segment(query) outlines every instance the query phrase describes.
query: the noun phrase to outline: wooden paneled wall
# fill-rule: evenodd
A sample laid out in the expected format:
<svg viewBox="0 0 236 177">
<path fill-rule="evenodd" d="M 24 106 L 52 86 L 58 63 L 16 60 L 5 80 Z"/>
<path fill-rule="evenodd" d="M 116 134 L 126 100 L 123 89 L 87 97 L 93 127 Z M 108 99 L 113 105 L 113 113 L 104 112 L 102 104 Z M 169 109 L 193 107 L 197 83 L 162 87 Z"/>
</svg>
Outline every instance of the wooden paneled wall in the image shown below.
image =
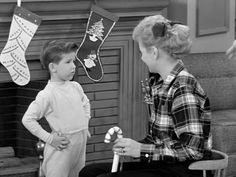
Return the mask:
<svg viewBox="0 0 236 177">
<path fill-rule="evenodd" d="M 92 136 L 88 141 L 87 148 L 87 162 L 102 161 L 110 161 L 113 156 L 111 146 L 103 143 L 106 131 L 113 126 L 117 125 L 122 128 L 125 137 L 131 137 L 135 139 L 139 139 L 143 137 L 146 131 L 146 126 L 147 119 L 145 106 L 142 101 L 143 97 L 140 86 L 140 80 L 146 77 L 147 70 L 139 59 L 137 44 L 134 43 L 131 36 L 133 28 L 143 16 L 160 13 L 163 8 L 167 7 L 169 0 L 147 0 L 143 1 L 131 0 L 128 1 L 124 0 L 119 1 L 115 0 L 96 0 L 99 6 L 119 16 L 120 18 L 100 50 L 100 57 L 104 71 L 104 77 L 101 81 L 96 83 L 89 80 L 80 64 L 78 62 L 78 73 L 74 79 L 81 84 L 91 103 L 92 114 L 92 118 L 89 126 Z M 30 69 L 31 77 L 31 81 L 29 85 L 22 87 L 17 86 L 13 84 L 17 91 L 16 98 L 16 108 L 15 119 L 18 129 L 16 143 L 19 156 L 35 155 L 34 146 L 37 139 L 28 133 L 21 124 L 21 119 L 25 110 L 37 92 L 42 88 L 45 83 L 38 80 L 47 80 L 48 76 L 39 63 L 39 56 L 41 47 L 45 41 L 50 40 L 60 39 L 68 41 L 73 41 L 79 44 L 82 40 L 84 35 L 90 7 L 95 1 L 83 0 L 22 0 L 22 6 L 44 18 L 29 46 L 26 53 L 27 62 Z M 0 5 L 0 49 L 2 49 L 6 43 L 11 22 L 11 18 L 16 1 L 14 0 L 1 0 Z M 4 67 L 0 65 L 0 83 L 7 83 L 11 82 L 10 76 Z M 41 125 L 47 127 L 44 120 Z"/>
</svg>

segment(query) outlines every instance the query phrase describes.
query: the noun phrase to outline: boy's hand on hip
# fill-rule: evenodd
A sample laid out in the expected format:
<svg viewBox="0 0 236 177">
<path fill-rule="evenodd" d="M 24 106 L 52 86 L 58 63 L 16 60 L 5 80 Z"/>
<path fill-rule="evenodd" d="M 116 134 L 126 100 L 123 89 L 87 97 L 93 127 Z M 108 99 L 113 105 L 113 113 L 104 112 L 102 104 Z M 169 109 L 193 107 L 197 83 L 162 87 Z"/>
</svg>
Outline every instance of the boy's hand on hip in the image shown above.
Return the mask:
<svg viewBox="0 0 236 177">
<path fill-rule="evenodd" d="M 62 150 L 67 148 L 69 143 L 70 143 L 69 139 L 64 135 L 59 133 L 55 133 L 54 135 L 53 133 L 53 140 L 51 144 L 52 146 L 58 150 Z"/>
</svg>

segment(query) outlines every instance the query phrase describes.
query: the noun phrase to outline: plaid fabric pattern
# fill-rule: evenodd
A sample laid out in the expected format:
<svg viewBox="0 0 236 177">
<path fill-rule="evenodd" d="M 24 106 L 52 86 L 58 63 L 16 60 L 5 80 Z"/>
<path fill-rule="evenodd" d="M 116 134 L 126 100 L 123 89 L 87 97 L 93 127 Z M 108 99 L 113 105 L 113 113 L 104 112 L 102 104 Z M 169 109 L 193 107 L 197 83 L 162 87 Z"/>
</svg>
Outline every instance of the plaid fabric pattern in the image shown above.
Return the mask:
<svg viewBox="0 0 236 177">
<path fill-rule="evenodd" d="M 142 141 L 141 150 L 141 158 L 149 161 L 156 160 L 175 161 L 198 160 L 204 158 L 204 154 L 211 148 L 210 141 L 211 138 L 210 133 L 210 127 L 211 115 L 209 99 L 207 97 L 196 78 L 186 71 L 181 60 L 179 60 L 178 63 L 164 82 L 159 76 L 152 84 L 151 89 L 151 95 L 153 102 L 151 106 L 151 116 L 149 122 L 149 135 Z"/>
</svg>

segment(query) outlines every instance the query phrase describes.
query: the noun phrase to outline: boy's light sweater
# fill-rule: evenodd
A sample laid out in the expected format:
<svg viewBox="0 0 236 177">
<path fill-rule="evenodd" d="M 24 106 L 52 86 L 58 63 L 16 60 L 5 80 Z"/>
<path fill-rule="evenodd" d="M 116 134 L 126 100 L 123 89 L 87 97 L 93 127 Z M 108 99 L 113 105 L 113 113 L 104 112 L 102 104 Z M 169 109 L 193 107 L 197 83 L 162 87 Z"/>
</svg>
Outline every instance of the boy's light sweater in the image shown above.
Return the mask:
<svg viewBox="0 0 236 177">
<path fill-rule="evenodd" d="M 84 129 L 88 129 L 88 122 L 90 118 L 90 104 L 88 99 L 79 83 L 72 81 L 68 81 L 63 83 L 53 82 L 49 81 L 44 89 L 38 93 L 35 100 L 30 104 L 28 108 L 23 117 L 22 122 L 25 127 L 34 135 L 41 139 L 47 143 L 51 144 L 53 138 L 50 132 L 48 132 L 42 128 L 37 121 L 43 117 L 45 117 L 49 124 L 52 130 L 63 133 L 74 133 Z"/>
</svg>

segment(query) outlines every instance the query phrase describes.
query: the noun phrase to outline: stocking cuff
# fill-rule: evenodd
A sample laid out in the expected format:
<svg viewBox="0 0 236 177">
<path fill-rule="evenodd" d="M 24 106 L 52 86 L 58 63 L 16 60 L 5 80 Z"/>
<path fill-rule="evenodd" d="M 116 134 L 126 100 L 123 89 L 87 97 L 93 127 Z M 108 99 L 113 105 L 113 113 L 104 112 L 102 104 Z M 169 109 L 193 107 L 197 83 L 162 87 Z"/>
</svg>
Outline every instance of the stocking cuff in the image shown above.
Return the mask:
<svg viewBox="0 0 236 177">
<path fill-rule="evenodd" d="M 42 20 L 42 18 L 36 14 L 28 10 L 18 6 L 16 6 L 14 12 L 14 14 L 23 18 L 39 26 Z"/>
<path fill-rule="evenodd" d="M 101 15 L 107 18 L 108 19 L 113 20 L 111 21 L 117 22 L 119 18 L 119 17 L 116 16 L 108 11 L 106 11 L 106 10 L 94 5 L 92 5 L 91 10 L 92 11 Z"/>
</svg>

